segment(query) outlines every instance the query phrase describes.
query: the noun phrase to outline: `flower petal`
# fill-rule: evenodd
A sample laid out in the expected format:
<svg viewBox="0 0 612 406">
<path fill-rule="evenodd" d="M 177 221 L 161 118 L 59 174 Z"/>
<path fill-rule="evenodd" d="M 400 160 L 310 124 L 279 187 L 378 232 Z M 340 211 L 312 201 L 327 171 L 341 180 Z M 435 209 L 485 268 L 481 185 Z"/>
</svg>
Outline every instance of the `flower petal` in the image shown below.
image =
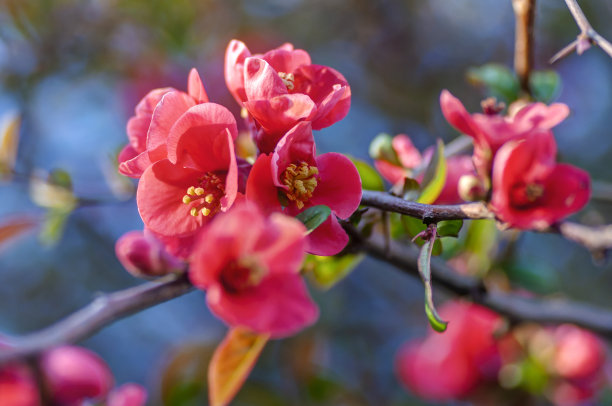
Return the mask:
<svg viewBox="0 0 612 406">
<path fill-rule="evenodd" d="M 278 190 L 273 180 L 271 164 L 272 156 L 265 154 L 261 154 L 257 159 L 252 168 L 248 180 L 247 178 L 246 194 L 247 200 L 254 202 L 260 209 L 266 213 L 281 211 L 282 207 L 278 199 Z"/>
<path fill-rule="evenodd" d="M 241 104 L 243 102 L 247 100 L 247 98 L 244 86 L 244 61 L 251 56 L 251 53 L 243 42 L 236 40 L 232 40 L 228 45 L 225 55 L 225 65 L 224 69 L 226 85 L 237 102 Z"/>
<path fill-rule="evenodd" d="M 244 103 L 244 106 L 263 129 L 266 137 L 271 137 L 276 141 L 282 137 L 282 135 L 297 123 L 304 120 L 310 120 L 316 112 L 316 107 L 313 101 L 307 95 L 299 94 L 292 94 L 275 97 L 270 99 L 250 100 Z M 261 141 L 257 140 L 259 148 Z M 266 140 L 269 145 L 273 143 Z"/>
<path fill-rule="evenodd" d="M 261 262 L 267 264 L 269 273 L 280 273 L 285 272 L 298 274 L 305 256 L 305 251 L 307 244 L 305 237 L 306 233 L 306 229 L 304 225 L 296 219 L 280 213 L 273 213 L 268 220 L 267 225 L 260 236 L 254 249 L 258 252 L 257 256 Z"/>
<path fill-rule="evenodd" d="M 152 163 L 150 159 L 147 151 L 142 152 L 134 157 L 129 159 L 124 159 L 130 155 L 135 151 L 132 149 L 127 149 L 131 146 L 127 145 L 121 152 L 118 158 L 119 162 L 119 171 L 122 175 L 134 178 L 140 178 L 145 169 L 149 167 Z"/>
<path fill-rule="evenodd" d="M 316 153 L 316 148 L 310 122 L 300 122 L 290 130 L 286 135 L 281 138 L 276 147 L 272 156 L 272 174 L 273 180 L 276 186 L 286 188 L 286 186 L 281 182 L 280 177 L 285 169 L 292 163 L 306 162 L 310 165 L 316 165 L 315 155 Z"/>
<path fill-rule="evenodd" d="M 339 223 L 336 217 L 332 214 L 328 219 L 315 229 L 308 235 L 308 247 L 306 251 L 309 253 L 322 256 L 329 256 L 337 254 L 345 248 L 349 240 L 349 237 Z"/>
<path fill-rule="evenodd" d="M 289 94 L 286 86 L 278 74 L 265 60 L 254 57 L 250 57 L 245 60 L 244 71 L 244 83 L 247 100 L 254 100 L 269 99 L 274 97 Z"/>
<path fill-rule="evenodd" d="M 188 93 L 197 103 L 201 103 L 210 102 L 206 92 L 204 87 L 200 76 L 198 72 L 195 68 L 192 68 L 189 74 L 188 79 Z"/>
<path fill-rule="evenodd" d="M 474 138 L 480 142 L 485 140 L 481 140 L 481 135 L 471 116 L 460 101 L 447 90 L 445 88 L 440 95 L 440 103 L 442 112 L 447 121 L 459 131 Z"/>
<path fill-rule="evenodd" d="M 302 65 L 311 65 L 311 59 L 309 55 L 306 51 L 300 49 L 294 50 L 292 44 L 285 44 L 284 46 L 267 52 L 260 58 L 263 59 L 271 65 L 276 72 L 292 73 Z"/>
<path fill-rule="evenodd" d="M 542 103 L 532 103 L 520 110 L 515 116 L 514 121 L 519 122 L 527 122 L 534 128 L 544 129 L 547 130 L 552 128 L 562 122 L 569 115 L 570 111 L 568 106 L 562 103 L 555 103 L 548 106 Z"/>
</svg>

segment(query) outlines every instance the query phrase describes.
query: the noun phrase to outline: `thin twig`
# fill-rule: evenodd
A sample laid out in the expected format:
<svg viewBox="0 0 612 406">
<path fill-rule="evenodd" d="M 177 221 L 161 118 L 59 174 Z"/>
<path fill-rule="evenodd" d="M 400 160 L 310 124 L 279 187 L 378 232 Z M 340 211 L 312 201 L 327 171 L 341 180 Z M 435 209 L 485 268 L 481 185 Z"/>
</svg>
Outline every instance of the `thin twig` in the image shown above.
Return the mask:
<svg viewBox="0 0 612 406">
<path fill-rule="evenodd" d="M 67 343 L 73 343 L 84 339 L 117 320 L 182 295 L 193 289 L 186 276 L 172 276 L 166 278 L 161 282 L 150 282 L 125 290 L 99 296 L 88 305 L 55 324 L 44 329 L 25 336 L 9 340 L 9 348 L 0 350 L 0 365 L 9 361 L 17 359 L 31 358 L 50 348 Z"/>
<path fill-rule="evenodd" d="M 533 54 L 534 40 L 533 31 L 535 12 L 535 0 L 512 0 L 513 8 L 516 20 L 515 37 L 514 67 L 523 91 L 527 94 L 530 94 L 529 79 L 533 64 Z"/>
<path fill-rule="evenodd" d="M 550 61 L 551 64 L 564 57 L 570 54 L 573 50 L 577 50 L 578 54 L 580 54 L 586 50 L 591 45 L 597 45 L 612 58 L 612 43 L 611 43 L 595 31 L 589 22 L 584 13 L 578 4 L 577 0 L 565 0 L 567 6 L 577 24 L 581 31 L 576 40 L 575 40 L 553 56 Z"/>
</svg>

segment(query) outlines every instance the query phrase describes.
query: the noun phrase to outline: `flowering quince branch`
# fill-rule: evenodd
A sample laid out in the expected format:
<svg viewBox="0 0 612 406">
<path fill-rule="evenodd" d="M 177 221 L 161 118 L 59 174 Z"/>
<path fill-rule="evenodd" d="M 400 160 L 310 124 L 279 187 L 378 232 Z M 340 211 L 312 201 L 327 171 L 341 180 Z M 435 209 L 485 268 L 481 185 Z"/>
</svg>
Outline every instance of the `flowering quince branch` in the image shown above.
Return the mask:
<svg viewBox="0 0 612 406">
<path fill-rule="evenodd" d="M 520 84 L 524 92 L 530 95 L 529 82 L 529 78 L 533 63 L 533 46 L 534 40 L 533 33 L 533 29 L 535 13 L 535 6 L 536 0 L 512 0 L 512 4 L 516 19 L 515 38 L 514 65 L 515 72 L 519 78 Z"/>
<path fill-rule="evenodd" d="M 549 61 L 551 64 L 567 56 L 575 50 L 579 55 L 589 49 L 591 45 L 597 45 L 612 58 L 612 43 L 611 43 L 595 31 L 589 22 L 578 4 L 577 0 L 565 0 L 568 8 L 581 31 L 576 40 L 569 44 L 553 56 Z"/>
</svg>

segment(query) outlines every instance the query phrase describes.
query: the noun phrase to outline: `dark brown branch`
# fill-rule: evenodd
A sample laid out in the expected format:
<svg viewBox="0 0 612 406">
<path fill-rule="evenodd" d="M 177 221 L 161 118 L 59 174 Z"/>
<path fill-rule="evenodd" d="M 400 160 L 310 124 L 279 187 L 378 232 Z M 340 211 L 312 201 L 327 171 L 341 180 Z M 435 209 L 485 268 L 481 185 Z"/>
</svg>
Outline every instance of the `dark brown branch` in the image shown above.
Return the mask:
<svg viewBox="0 0 612 406">
<path fill-rule="evenodd" d="M 63 344 L 76 342 L 86 338 L 115 321 L 158 304 L 180 296 L 190 291 L 192 287 L 186 276 L 176 276 L 172 275 L 161 282 L 150 282 L 125 290 L 99 296 L 87 306 L 55 324 L 42 330 L 33 333 L 10 341 L 11 348 L 0 350 L 0 364 L 13 360 L 33 357 L 45 350 Z"/>
<path fill-rule="evenodd" d="M 514 68 L 519 80 L 522 89 L 526 94 L 530 94 L 529 79 L 533 64 L 533 54 L 534 40 L 533 31 L 535 12 L 535 0 L 511 0 L 516 18 L 515 33 Z"/>
<path fill-rule="evenodd" d="M 554 324 L 571 323 L 612 338 L 612 309 L 604 309 L 567 300 L 555 299 L 528 298 L 510 293 L 488 290 L 483 285 L 479 279 L 459 275 L 443 261 L 435 258 L 432 261 L 432 272 L 434 287 L 442 287 L 451 292 L 463 296 L 467 296 L 473 301 L 489 308 L 506 316 L 513 321 L 529 321 Z M 391 241 L 389 248 L 385 248 L 382 236 L 377 234 L 366 240 L 362 239 L 359 233 L 350 226 L 346 226 L 347 230 L 352 237 L 355 248 L 360 249 L 372 256 L 394 265 L 403 272 L 418 277 L 417 261 L 418 251 L 415 246 L 408 246 Z"/>
<path fill-rule="evenodd" d="M 551 58 L 550 62 L 551 64 L 568 55 L 575 50 L 580 54 L 591 45 L 597 45 L 612 58 L 612 44 L 595 31 L 589 22 L 578 4 L 577 0 L 565 0 L 567 6 L 577 24 L 581 31 L 576 40 L 565 47 Z"/>
</svg>

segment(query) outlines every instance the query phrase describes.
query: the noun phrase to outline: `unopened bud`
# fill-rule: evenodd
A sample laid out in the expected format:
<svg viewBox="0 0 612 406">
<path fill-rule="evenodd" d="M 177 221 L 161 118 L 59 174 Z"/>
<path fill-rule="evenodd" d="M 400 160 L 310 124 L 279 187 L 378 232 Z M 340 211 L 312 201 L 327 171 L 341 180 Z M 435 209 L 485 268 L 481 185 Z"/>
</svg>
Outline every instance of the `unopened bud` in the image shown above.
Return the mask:
<svg viewBox="0 0 612 406">
<path fill-rule="evenodd" d="M 153 236 L 147 233 L 140 231 L 132 231 L 123 235 L 117 242 L 115 246 L 116 256 L 129 273 L 137 277 L 156 277 L 179 271 L 184 268 L 184 262 L 173 256 L 166 251 L 164 245 Z"/>
<path fill-rule="evenodd" d="M 381 133 L 375 137 L 372 141 L 370 145 L 369 152 L 370 157 L 375 160 L 381 160 L 386 161 L 392 164 L 400 166 L 401 165 L 397 155 L 393 147 L 393 138 L 387 134 Z"/>
<path fill-rule="evenodd" d="M 120 387 L 113 390 L 109 395 L 107 401 L 107 406 L 144 406 L 147 398 L 147 392 L 142 386 L 130 383 L 129 384 L 125 384 Z"/>
<path fill-rule="evenodd" d="M 458 193 L 461 199 L 465 201 L 472 201 L 483 200 L 486 196 L 484 188 L 481 182 L 476 176 L 472 175 L 464 175 L 460 177 L 457 188 L 458 188 Z"/>
</svg>

